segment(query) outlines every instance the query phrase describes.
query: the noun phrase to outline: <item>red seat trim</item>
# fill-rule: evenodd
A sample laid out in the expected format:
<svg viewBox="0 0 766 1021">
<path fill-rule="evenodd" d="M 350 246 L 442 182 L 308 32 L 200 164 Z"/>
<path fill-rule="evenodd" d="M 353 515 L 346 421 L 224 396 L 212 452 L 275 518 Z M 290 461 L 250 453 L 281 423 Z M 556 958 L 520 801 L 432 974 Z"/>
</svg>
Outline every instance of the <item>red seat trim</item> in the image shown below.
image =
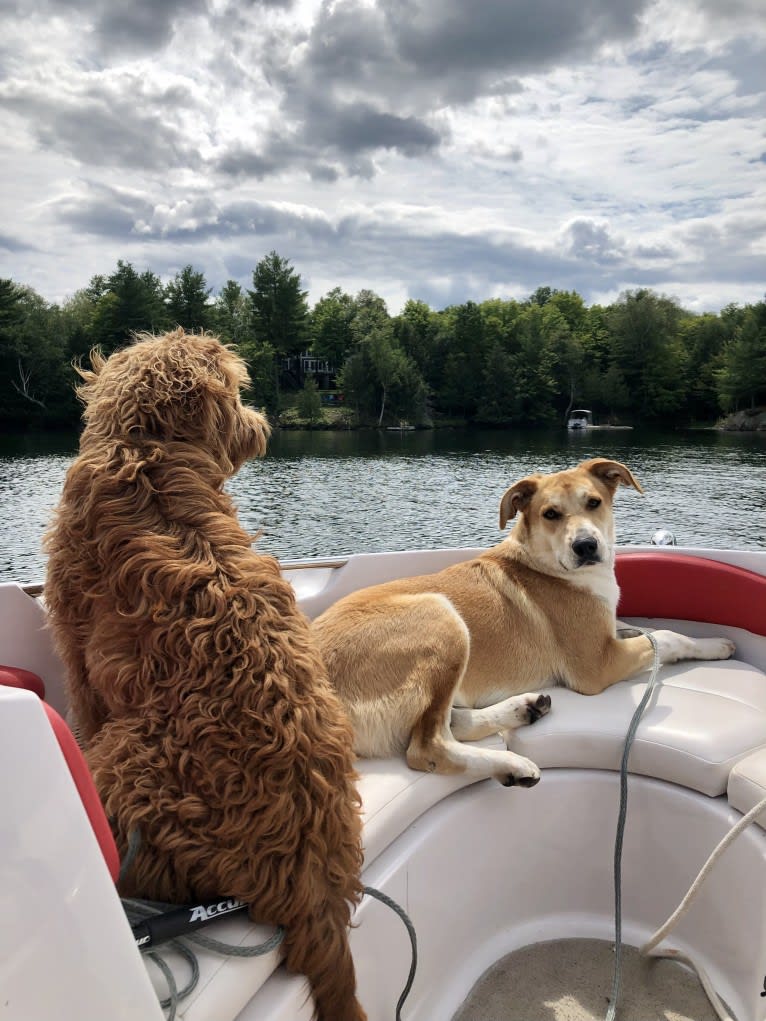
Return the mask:
<svg viewBox="0 0 766 1021">
<path fill-rule="evenodd" d="M 616 557 L 616 576 L 621 591 L 617 614 L 624 617 L 645 617 L 690 620 L 739 627 L 755 634 L 766 635 L 766 577 L 725 563 L 667 551 L 642 553 L 621 553 Z"/>
<path fill-rule="evenodd" d="M 45 699 L 45 685 L 41 678 L 36 674 L 30 671 L 20 668 L 0 665 L 0 684 L 11 687 L 15 687 L 33 691 L 40 699 Z"/>
<path fill-rule="evenodd" d="M 93 779 L 81 750 L 67 724 L 54 708 L 43 701 L 43 706 L 67 764 L 112 878 L 116 883 L 120 870 L 120 860 L 118 851 Z"/>
</svg>

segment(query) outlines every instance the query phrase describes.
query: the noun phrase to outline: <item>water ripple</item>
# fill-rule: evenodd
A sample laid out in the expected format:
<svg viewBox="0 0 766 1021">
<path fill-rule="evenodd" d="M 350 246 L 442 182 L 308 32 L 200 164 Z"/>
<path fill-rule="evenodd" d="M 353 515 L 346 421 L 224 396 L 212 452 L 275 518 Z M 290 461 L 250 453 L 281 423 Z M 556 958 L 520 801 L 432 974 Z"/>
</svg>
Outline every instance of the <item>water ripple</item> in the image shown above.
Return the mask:
<svg viewBox="0 0 766 1021">
<path fill-rule="evenodd" d="M 529 472 L 559 470 L 589 456 L 610 456 L 627 463 L 644 487 L 645 495 L 622 489 L 616 502 L 618 535 L 621 542 L 646 542 L 657 527 L 671 528 L 681 544 L 736 548 L 766 548 L 766 437 L 708 433 L 672 434 L 619 433 L 572 437 L 564 433 L 548 434 L 446 430 L 424 433 L 283 433 L 275 436 L 266 460 L 246 465 L 229 485 L 246 528 L 263 532 L 257 548 L 284 558 L 343 555 L 355 552 L 489 545 L 499 540 L 498 504 L 504 489 Z M 46 439 L 18 450 L 6 439 L 0 449 L 0 580 L 42 580 L 45 566 L 40 544 L 74 453 L 76 442 Z"/>
</svg>

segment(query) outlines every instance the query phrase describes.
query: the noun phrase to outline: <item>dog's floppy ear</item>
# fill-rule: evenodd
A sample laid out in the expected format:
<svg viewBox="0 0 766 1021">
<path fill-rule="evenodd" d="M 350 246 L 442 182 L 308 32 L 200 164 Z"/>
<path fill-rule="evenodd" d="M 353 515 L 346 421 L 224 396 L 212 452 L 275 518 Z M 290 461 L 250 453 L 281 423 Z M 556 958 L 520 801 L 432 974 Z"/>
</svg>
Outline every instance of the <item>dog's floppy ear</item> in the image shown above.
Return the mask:
<svg viewBox="0 0 766 1021">
<path fill-rule="evenodd" d="M 500 528 L 505 529 L 507 522 L 513 519 L 519 511 L 523 511 L 528 505 L 538 486 L 537 480 L 538 476 L 531 476 L 520 480 L 507 490 L 501 499 L 500 508 Z"/>
<path fill-rule="evenodd" d="M 601 458 L 596 458 L 584 462 L 581 466 L 607 485 L 614 494 L 620 483 L 635 488 L 638 492 L 643 493 L 642 487 L 627 467 L 619 462 Z"/>
</svg>

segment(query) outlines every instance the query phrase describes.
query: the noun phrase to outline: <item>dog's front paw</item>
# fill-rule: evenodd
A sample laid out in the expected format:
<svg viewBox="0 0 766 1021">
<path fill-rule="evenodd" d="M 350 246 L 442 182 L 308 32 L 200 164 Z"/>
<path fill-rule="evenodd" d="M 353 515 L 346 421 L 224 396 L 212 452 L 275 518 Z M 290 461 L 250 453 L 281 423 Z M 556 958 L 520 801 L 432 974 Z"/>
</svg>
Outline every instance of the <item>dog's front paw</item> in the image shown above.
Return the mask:
<svg viewBox="0 0 766 1021">
<path fill-rule="evenodd" d="M 543 694 L 532 693 L 525 697 L 529 699 L 527 707 L 528 721 L 529 724 L 534 723 L 549 712 L 551 708 L 551 699 L 549 695 Z"/>
<path fill-rule="evenodd" d="M 708 660 L 720 660 L 730 658 L 736 650 L 735 644 L 727 638 L 713 638 L 711 639 L 696 639 L 697 643 L 700 648 L 700 658 Z"/>
<path fill-rule="evenodd" d="M 512 774 L 510 774 L 500 780 L 503 786 L 507 787 L 516 786 L 527 788 L 535 786 L 540 781 L 540 775 L 525 777 L 517 777 Z"/>
<path fill-rule="evenodd" d="M 529 788 L 536 785 L 540 779 L 540 771 L 536 764 L 527 758 L 509 752 L 507 760 L 508 770 L 496 774 L 496 778 L 505 787 L 517 786 Z"/>
<path fill-rule="evenodd" d="M 692 638 L 670 631 L 660 630 L 653 632 L 660 656 L 660 661 L 664 664 L 677 662 L 681 660 L 720 660 L 730 658 L 736 650 L 733 642 L 726 638 Z"/>
</svg>

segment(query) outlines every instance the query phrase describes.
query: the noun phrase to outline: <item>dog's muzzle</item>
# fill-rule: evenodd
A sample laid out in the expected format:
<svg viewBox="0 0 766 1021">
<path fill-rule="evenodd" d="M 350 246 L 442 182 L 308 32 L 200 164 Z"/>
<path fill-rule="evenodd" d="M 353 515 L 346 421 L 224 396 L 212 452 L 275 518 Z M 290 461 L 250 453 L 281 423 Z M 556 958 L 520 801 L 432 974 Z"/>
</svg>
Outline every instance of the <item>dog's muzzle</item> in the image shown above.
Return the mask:
<svg viewBox="0 0 766 1021">
<path fill-rule="evenodd" d="M 578 537 L 572 542 L 571 547 L 572 551 L 577 559 L 576 567 L 588 566 L 597 564 L 601 562 L 601 557 L 599 553 L 599 544 L 597 539 L 591 536 Z"/>
</svg>

